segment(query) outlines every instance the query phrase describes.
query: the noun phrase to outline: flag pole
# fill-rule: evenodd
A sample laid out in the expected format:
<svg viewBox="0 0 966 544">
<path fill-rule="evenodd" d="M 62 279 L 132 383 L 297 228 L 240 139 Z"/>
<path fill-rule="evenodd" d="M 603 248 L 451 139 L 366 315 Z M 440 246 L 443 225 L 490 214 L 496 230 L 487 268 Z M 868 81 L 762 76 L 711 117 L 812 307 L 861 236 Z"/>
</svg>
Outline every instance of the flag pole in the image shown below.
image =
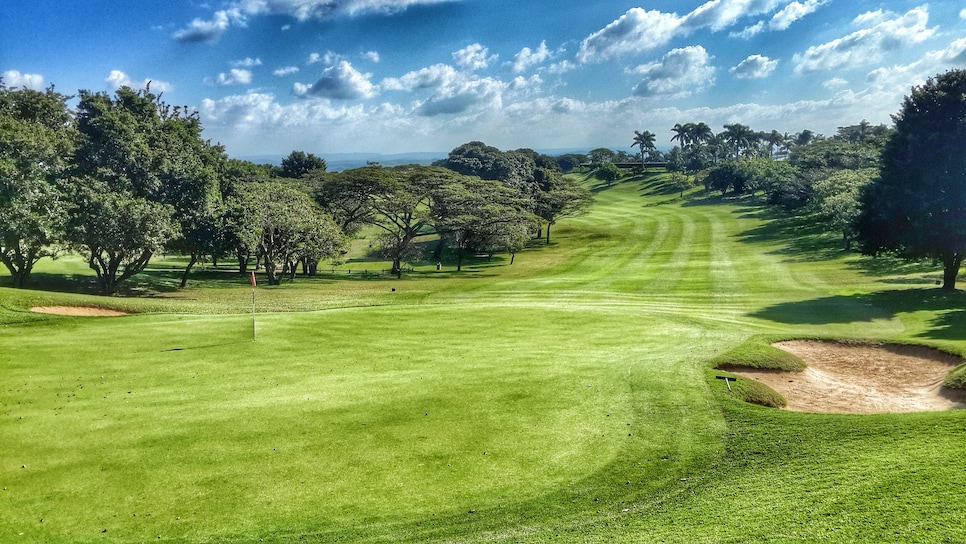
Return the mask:
<svg viewBox="0 0 966 544">
<path fill-rule="evenodd" d="M 250 282 L 252 286 L 252 339 L 254 343 L 256 340 L 256 318 L 255 295 L 255 289 L 256 285 L 255 272 L 251 270 L 250 278 Z"/>
</svg>

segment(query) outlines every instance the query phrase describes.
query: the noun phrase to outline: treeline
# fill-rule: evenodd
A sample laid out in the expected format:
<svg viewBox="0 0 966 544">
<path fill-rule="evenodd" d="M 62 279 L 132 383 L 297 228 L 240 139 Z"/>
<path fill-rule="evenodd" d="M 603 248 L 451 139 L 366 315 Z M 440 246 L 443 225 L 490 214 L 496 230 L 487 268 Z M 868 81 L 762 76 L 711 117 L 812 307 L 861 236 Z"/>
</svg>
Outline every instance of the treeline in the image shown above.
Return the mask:
<svg viewBox="0 0 966 544">
<path fill-rule="evenodd" d="M 562 217 L 582 213 L 590 204 L 590 193 L 563 179 L 561 170 L 553 161 L 527 149 L 504 153 L 476 142 L 457 148 L 442 165 L 383 168 L 377 165 L 328 174 L 324 159 L 295 150 L 277 167 L 230 159 L 221 146 L 204 139 L 198 115 L 186 107 L 172 106 L 150 91 L 121 88 L 112 95 L 80 91 L 75 109 L 68 108 L 69 97 L 53 90 L 9 89 L 0 82 L 0 257 L 18 287 L 24 286 L 38 260 L 71 250 L 85 256 L 103 294 L 113 294 L 126 279 L 142 271 L 158 251 L 175 252 L 188 257 L 180 285 L 185 286 L 193 265 L 202 260 L 237 260 L 241 274 L 255 262 L 263 266 L 269 283 L 278 284 L 285 275 L 314 274 L 319 261 L 344 255 L 348 238 L 367 225 L 379 230 L 378 249 L 391 260 L 393 273 L 401 274 L 403 263 L 419 258 L 417 239 L 433 235 L 438 237 L 437 256 L 447 246 L 457 255 L 458 268 L 465 253 L 517 253 L 546 226 L 548 244 L 551 226 Z"/>
</svg>

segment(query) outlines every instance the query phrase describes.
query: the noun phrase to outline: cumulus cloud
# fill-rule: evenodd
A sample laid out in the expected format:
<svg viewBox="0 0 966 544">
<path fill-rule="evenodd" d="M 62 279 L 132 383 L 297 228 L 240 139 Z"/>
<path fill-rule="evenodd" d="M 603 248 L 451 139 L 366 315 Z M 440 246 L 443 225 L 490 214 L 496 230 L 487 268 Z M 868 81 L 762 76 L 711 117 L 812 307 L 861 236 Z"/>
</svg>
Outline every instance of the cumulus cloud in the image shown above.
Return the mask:
<svg viewBox="0 0 966 544">
<path fill-rule="evenodd" d="M 920 60 L 906 65 L 894 65 L 890 67 L 880 67 L 868 73 L 866 78 L 867 82 L 879 88 L 892 90 L 894 92 L 903 92 L 907 90 L 913 85 L 920 84 L 928 78 L 947 69 L 951 66 L 960 67 L 966 67 L 966 38 L 961 38 L 950 43 L 947 47 L 943 49 L 926 52 Z"/>
<path fill-rule="evenodd" d="M 366 60 L 376 63 L 379 63 L 381 59 L 379 53 L 376 51 L 369 51 L 362 54 L 362 57 Z"/>
<path fill-rule="evenodd" d="M 187 43 L 199 43 L 204 42 L 208 43 L 217 41 L 231 25 L 240 26 L 245 26 L 247 19 L 239 8 L 217 11 L 210 20 L 195 19 L 186 27 L 174 33 L 172 37 L 178 42 Z"/>
<path fill-rule="evenodd" d="M 248 70 L 237 68 L 233 68 L 227 73 L 219 73 L 213 82 L 215 84 L 223 86 L 234 85 L 241 85 L 250 84 L 252 80 L 252 72 Z"/>
<path fill-rule="evenodd" d="M 174 33 L 173 37 L 176 41 L 188 43 L 195 42 L 215 42 L 232 26 L 244 27 L 249 17 L 269 15 L 287 15 L 300 21 L 313 20 L 326 20 L 339 17 L 354 16 L 371 13 L 388 15 L 404 11 L 412 6 L 438 4 L 457 0 L 237 0 L 230 4 L 230 8 L 216 11 L 210 20 L 196 18 L 184 28 Z"/>
<path fill-rule="evenodd" d="M 125 86 L 134 89 L 142 89 L 150 86 L 152 92 L 166 92 L 172 90 L 173 86 L 168 82 L 146 79 L 139 82 L 134 81 L 126 74 L 122 71 L 118 70 L 112 70 L 109 74 L 105 81 L 110 89 L 115 90 Z"/>
<path fill-rule="evenodd" d="M 490 56 L 488 48 L 483 46 L 478 43 L 474 43 L 452 54 L 455 64 L 462 68 L 473 71 L 486 68 L 499 57 L 496 55 Z"/>
<path fill-rule="evenodd" d="M 333 65 L 342 60 L 342 56 L 332 51 L 327 51 L 323 56 L 316 52 L 311 53 L 305 63 L 309 65 L 320 63 L 323 63 L 329 65 Z"/>
<path fill-rule="evenodd" d="M 640 8 L 632 8 L 616 20 L 584 39 L 577 54 L 577 60 L 582 63 L 613 59 L 625 55 L 645 52 L 664 46 L 676 37 L 688 35 L 697 30 L 706 28 L 716 32 L 729 27 L 742 18 L 771 11 L 779 4 L 779 0 L 710 0 L 684 15 Z"/>
<path fill-rule="evenodd" d="M 632 73 L 642 76 L 642 80 L 633 90 L 634 96 L 651 97 L 661 96 L 670 97 L 684 97 L 704 89 L 714 83 L 714 68 L 710 63 L 711 57 L 702 46 L 690 46 L 671 50 L 660 61 L 642 65 L 632 70 Z"/>
<path fill-rule="evenodd" d="M 825 81 L 822 84 L 824 88 L 831 89 L 842 88 L 848 85 L 848 81 L 842 78 L 835 77 Z"/>
<path fill-rule="evenodd" d="M 760 21 L 753 25 L 749 26 L 738 32 L 732 32 L 729 36 L 747 39 L 766 30 L 777 31 L 785 30 L 798 20 L 814 12 L 820 7 L 828 3 L 830 0 L 805 0 L 803 1 L 795 1 L 788 4 L 772 16 L 768 23 L 764 21 Z"/>
<path fill-rule="evenodd" d="M 260 66 L 263 62 L 258 58 L 244 58 L 246 59 L 237 60 L 230 62 L 230 66 L 241 68 L 250 68 Z"/>
<path fill-rule="evenodd" d="M 9 70 L 2 74 L 3 83 L 8 87 L 13 88 L 26 88 L 36 90 L 42 90 L 44 81 L 42 74 L 32 74 L 24 73 L 14 70 Z"/>
<path fill-rule="evenodd" d="M 359 73 L 348 61 L 342 60 L 337 64 L 324 69 L 321 78 L 311 85 L 296 83 L 293 89 L 293 94 L 300 97 L 310 97 L 342 100 L 365 99 L 371 98 L 376 95 L 376 89 L 369 79 L 370 75 Z"/>
<path fill-rule="evenodd" d="M 273 74 L 278 77 L 294 74 L 299 72 L 301 70 L 295 66 L 287 66 L 274 70 Z"/>
<path fill-rule="evenodd" d="M 514 60 L 512 64 L 512 68 L 515 73 L 522 73 L 531 67 L 539 64 L 547 60 L 550 56 L 550 52 L 547 47 L 544 40 L 536 50 L 532 50 L 528 47 L 524 47 L 514 56 Z"/>
<path fill-rule="evenodd" d="M 682 22 L 680 17 L 673 13 L 665 13 L 655 10 L 648 11 L 641 8 L 632 8 L 619 18 L 583 40 L 577 55 L 577 60 L 582 63 L 615 58 L 623 55 L 648 51 L 666 44 L 679 33 Z"/>
<path fill-rule="evenodd" d="M 412 92 L 421 92 L 426 98 L 417 101 L 415 112 L 422 116 L 435 116 L 445 114 L 460 114 L 472 109 L 487 108 L 499 108 L 502 103 L 503 92 L 512 87 L 517 90 L 524 90 L 540 83 L 539 77 L 527 79 L 520 78 L 510 85 L 493 78 L 482 78 L 470 72 L 456 70 L 453 66 L 438 64 L 408 73 L 399 78 L 388 78 L 382 81 L 380 86 L 384 90 Z"/>
<path fill-rule="evenodd" d="M 902 15 L 897 15 L 880 10 L 859 15 L 853 22 L 857 26 L 865 27 L 847 35 L 817 46 L 809 47 L 804 53 L 795 55 L 793 59 L 796 73 L 804 73 L 835 69 L 845 66 L 856 66 L 880 59 L 885 52 L 895 50 L 907 45 L 921 42 L 935 34 L 935 28 L 928 28 L 928 7 L 922 6 L 913 9 Z"/>
<path fill-rule="evenodd" d="M 756 54 L 748 57 L 729 70 L 739 79 L 759 79 L 764 78 L 771 74 L 777 67 L 779 61 L 760 55 Z"/>
</svg>

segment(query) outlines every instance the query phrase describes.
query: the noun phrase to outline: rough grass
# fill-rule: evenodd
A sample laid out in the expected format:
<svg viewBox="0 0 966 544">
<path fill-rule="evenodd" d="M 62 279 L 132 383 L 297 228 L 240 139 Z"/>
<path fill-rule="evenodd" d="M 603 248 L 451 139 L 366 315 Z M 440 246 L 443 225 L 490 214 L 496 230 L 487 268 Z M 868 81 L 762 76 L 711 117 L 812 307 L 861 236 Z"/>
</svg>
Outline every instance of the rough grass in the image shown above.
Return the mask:
<svg viewBox="0 0 966 544">
<path fill-rule="evenodd" d="M 43 262 L 32 290 L 0 289 L 0 505 L 0 542 L 123 542 L 165 540 L 209 542 L 525 542 L 551 540 L 589 542 L 958 542 L 966 528 L 955 505 L 966 503 L 961 462 L 955 453 L 966 447 L 966 411 L 874 416 L 830 416 L 769 410 L 740 400 L 761 392 L 729 394 L 708 363 L 728 352 L 752 360 L 769 358 L 759 348 L 765 338 L 817 337 L 929 343 L 957 353 L 965 352 L 963 296 L 931 288 L 935 269 L 896 266 L 837 252 L 837 240 L 799 230 L 750 199 L 727 199 L 693 190 L 682 199 L 666 191 L 659 175 L 648 174 L 596 189 L 597 203 L 589 215 L 555 225 L 553 243 L 518 254 L 516 262 L 477 260 L 460 274 L 423 263 L 402 280 L 330 274 L 258 290 L 258 341 L 252 343 L 248 280 L 223 269 L 201 271 L 180 291 L 175 261 L 159 262 L 121 297 L 94 296 L 81 260 Z M 118 319 L 35 315 L 25 309 L 38 304 L 96 305 L 138 312 Z M 379 264 L 360 253 L 341 267 Z"/>
<path fill-rule="evenodd" d="M 749 339 L 731 350 L 712 359 L 711 364 L 716 368 L 725 370 L 742 368 L 785 371 L 803 371 L 807 364 L 799 357 L 788 352 L 772 346 L 777 340 L 771 337 L 756 336 Z"/>
</svg>

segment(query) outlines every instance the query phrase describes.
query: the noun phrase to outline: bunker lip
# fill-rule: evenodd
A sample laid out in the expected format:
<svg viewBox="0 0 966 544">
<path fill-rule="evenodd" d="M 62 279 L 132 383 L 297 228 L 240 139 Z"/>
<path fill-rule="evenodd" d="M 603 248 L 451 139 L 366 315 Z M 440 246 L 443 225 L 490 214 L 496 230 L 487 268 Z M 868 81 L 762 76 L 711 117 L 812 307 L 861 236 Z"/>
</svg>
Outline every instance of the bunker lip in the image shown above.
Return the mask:
<svg viewBox="0 0 966 544">
<path fill-rule="evenodd" d="M 36 306 L 29 309 L 34 312 L 57 315 L 91 317 L 111 317 L 128 315 L 127 312 L 96 307 L 80 306 Z"/>
<path fill-rule="evenodd" d="M 737 375 L 764 383 L 785 397 L 787 410 L 822 413 L 865 414 L 878 413 L 932 411 L 966 408 L 966 392 L 943 387 L 942 381 L 954 367 L 963 362 L 959 357 L 929 347 L 889 344 L 794 340 L 775 343 L 774 346 L 794 354 L 803 359 L 808 366 L 803 372 L 767 371 L 747 369 L 731 370 Z"/>
</svg>

